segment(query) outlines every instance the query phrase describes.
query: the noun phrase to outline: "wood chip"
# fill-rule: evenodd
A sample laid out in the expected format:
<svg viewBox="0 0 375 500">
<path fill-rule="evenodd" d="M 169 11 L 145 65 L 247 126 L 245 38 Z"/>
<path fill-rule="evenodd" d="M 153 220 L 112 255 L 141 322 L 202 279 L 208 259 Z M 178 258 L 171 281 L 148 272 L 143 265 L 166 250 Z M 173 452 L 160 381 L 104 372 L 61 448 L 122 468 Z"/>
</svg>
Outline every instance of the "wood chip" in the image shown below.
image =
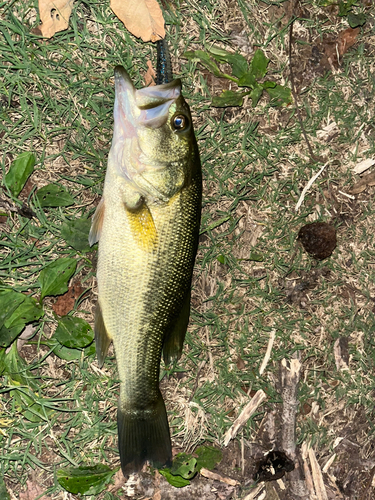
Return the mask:
<svg viewBox="0 0 375 500">
<path fill-rule="evenodd" d="M 272 350 L 273 344 L 275 339 L 275 335 L 276 331 L 274 329 L 270 331 L 270 336 L 265 356 L 262 362 L 261 366 L 259 370 L 259 374 L 262 375 L 269 361 Z"/>
<path fill-rule="evenodd" d="M 311 497 L 314 498 L 315 496 L 315 492 L 314 485 L 310 469 L 307 461 L 308 453 L 308 447 L 306 442 L 303 442 L 301 448 L 301 453 L 303 465 L 303 469 L 305 477 L 305 483 L 309 492 Z"/>
<path fill-rule="evenodd" d="M 348 357 L 348 353 L 347 346 L 342 345 L 342 338 L 337 338 L 334 344 L 334 354 L 336 367 L 338 371 L 348 371 L 349 367 L 346 360 L 343 358 Z"/>
<path fill-rule="evenodd" d="M 308 453 L 312 471 L 312 474 L 317 500 L 328 500 L 328 497 L 324 483 L 322 474 L 321 469 L 316 458 L 315 452 L 312 448 L 308 448 Z"/>
<path fill-rule="evenodd" d="M 316 132 L 317 138 L 322 140 L 329 141 L 339 134 L 340 130 L 336 123 L 337 122 L 331 122 L 330 124 L 324 127 Z"/>
<path fill-rule="evenodd" d="M 372 166 L 375 164 L 375 159 L 366 159 L 356 164 L 353 170 L 356 174 L 360 174 L 367 170 Z"/>
<path fill-rule="evenodd" d="M 209 479 L 216 480 L 229 485 L 232 486 L 236 486 L 241 483 L 233 479 L 226 477 L 222 476 L 207 469 L 203 468 L 200 470 L 200 474 L 205 477 Z"/>
<path fill-rule="evenodd" d="M 337 454 L 335 452 L 329 459 L 325 465 L 322 470 L 326 474 L 329 468 L 332 464 L 336 458 Z"/>
<path fill-rule="evenodd" d="M 266 393 L 262 390 L 258 390 L 253 397 L 245 407 L 239 417 L 235 421 L 232 426 L 227 432 L 224 439 L 224 446 L 227 446 L 231 439 L 232 439 L 236 436 L 240 429 L 244 426 L 251 416 L 257 409 L 267 398 Z"/>
<path fill-rule="evenodd" d="M 265 485 L 261 484 L 257 486 L 253 491 L 243 498 L 243 500 L 253 500 L 264 490 L 264 486 Z"/>
<path fill-rule="evenodd" d="M 310 179 L 303 190 L 299 199 L 296 205 L 295 210 L 297 212 L 302 204 L 304 200 L 306 194 L 317 178 L 318 178 L 329 163 L 328 161 L 326 164 L 322 166 L 320 170 Z"/>
<path fill-rule="evenodd" d="M 281 362 L 282 386 L 281 396 L 283 401 L 282 410 L 282 448 L 289 457 L 294 457 L 296 445 L 295 433 L 297 409 L 299 404 L 298 397 L 298 385 L 300 377 L 301 365 L 300 361 L 296 358 L 288 360 L 284 358 Z"/>
</svg>

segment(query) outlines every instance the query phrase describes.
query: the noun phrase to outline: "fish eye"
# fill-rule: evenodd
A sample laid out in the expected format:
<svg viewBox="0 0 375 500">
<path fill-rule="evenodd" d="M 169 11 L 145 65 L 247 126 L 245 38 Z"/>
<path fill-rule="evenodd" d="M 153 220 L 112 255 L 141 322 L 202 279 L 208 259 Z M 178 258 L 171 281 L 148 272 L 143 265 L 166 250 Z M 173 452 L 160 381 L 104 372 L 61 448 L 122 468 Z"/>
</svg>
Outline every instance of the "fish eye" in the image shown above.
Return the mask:
<svg viewBox="0 0 375 500">
<path fill-rule="evenodd" d="M 177 131 L 180 131 L 185 130 L 188 126 L 189 122 L 188 118 L 184 115 L 180 114 L 176 114 L 172 119 L 172 124 L 173 128 Z"/>
</svg>

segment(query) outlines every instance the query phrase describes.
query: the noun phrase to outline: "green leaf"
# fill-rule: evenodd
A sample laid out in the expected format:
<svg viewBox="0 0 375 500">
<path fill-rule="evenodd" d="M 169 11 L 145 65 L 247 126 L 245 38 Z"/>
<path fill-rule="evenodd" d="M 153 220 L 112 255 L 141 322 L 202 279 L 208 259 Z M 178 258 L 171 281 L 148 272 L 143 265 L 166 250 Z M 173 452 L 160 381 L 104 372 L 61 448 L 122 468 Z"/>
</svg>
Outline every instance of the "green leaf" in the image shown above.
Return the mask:
<svg viewBox="0 0 375 500">
<path fill-rule="evenodd" d="M 191 479 L 197 472 L 196 466 L 197 462 L 195 458 L 190 455 L 186 453 L 179 453 L 174 458 L 172 466 L 170 470 L 171 474 L 180 476 L 186 479 Z"/>
<path fill-rule="evenodd" d="M 251 251 L 250 253 L 249 260 L 251 261 L 262 262 L 264 260 L 264 256 L 262 254 L 255 252 Z"/>
<path fill-rule="evenodd" d="M 355 4 L 357 0 L 350 0 L 344 1 L 340 0 L 339 3 L 339 10 L 338 15 L 341 17 L 347 16 L 351 10 L 354 4 Z"/>
<path fill-rule="evenodd" d="M 2 477 L 0 477 L 0 498 L 3 500 L 11 500 L 10 494 L 8 492 L 6 486 Z"/>
<path fill-rule="evenodd" d="M 223 456 L 221 450 L 211 446 L 199 446 L 194 453 L 198 455 L 197 464 L 197 471 L 200 471 L 201 468 L 205 468 L 211 470 L 222 460 Z"/>
<path fill-rule="evenodd" d="M 224 90 L 220 96 L 215 96 L 212 100 L 212 105 L 216 107 L 242 106 L 243 102 L 243 96 L 247 94 L 246 93 L 242 93 L 236 92 L 229 90 Z"/>
<path fill-rule="evenodd" d="M 185 479 L 180 476 L 175 476 L 171 474 L 170 469 L 165 469 L 159 470 L 159 473 L 164 476 L 167 481 L 173 486 L 177 488 L 180 488 L 186 486 L 190 484 L 190 481 Z"/>
<path fill-rule="evenodd" d="M 61 236 L 66 242 L 70 246 L 79 251 L 84 252 L 90 251 L 90 247 L 88 241 L 88 237 L 91 225 L 91 220 L 83 218 L 65 222 L 62 226 L 61 231 Z"/>
<path fill-rule="evenodd" d="M 34 377 L 30 374 L 27 363 L 24 360 L 18 353 L 16 343 L 13 344 L 8 352 L 3 359 L 3 375 L 7 376 L 9 385 L 15 387 L 8 393 L 13 397 L 18 410 L 24 417 L 32 422 L 36 422 L 45 421 L 49 419 L 53 412 L 50 408 L 45 407 L 42 402 L 45 401 L 36 394 L 40 389 L 40 385 L 36 382 Z"/>
<path fill-rule="evenodd" d="M 36 321 L 43 316 L 44 313 L 41 305 L 37 303 L 35 299 L 27 295 L 22 294 L 20 295 L 24 295 L 24 300 L 4 323 L 7 328 L 11 328 L 17 325 L 21 325 L 22 329 L 26 324 Z"/>
<path fill-rule="evenodd" d="M 269 60 L 261 49 L 259 49 L 255 51 L 255 52 L 250 64 L 250 72 L 254 77 L 257 81 L 258 80 L 262 78 L 266 75 L 267 71 L 267 67 L 269 62 Z"/>
<path fill-rule="evenodd" d="M 17 197 L 23 188 L 28 178 L 32 173 L 34 169 L 35 163 L 35 155 L 29 152 L 25 152 L 21 153 L 11 165 L 9 170 L 5 177 L 5 183 L 10 190 L 13 196 Z"/>
<path fill-rule="evenodd" d="M 263 86 L 260 85 L 256 83 L 256 84 L 250 94 L 250 97 L 252 101 L 252 107 L 256 107 L 263 93 Z"/>
<path fill-rule="evenodd" d="M 95 342 L 93 342 L 87 346 L 84 350 L 84 354 L 85 358 L 86 358 L 90 356 L 96 356 L 96 347 Z"/>
<path fill-rule="evenodd" d="M 242 76 L 239 80 L 238 85 L 240 87 L 248 87 L 252 88 L 256 85 L 256 81 L 254 76 L 252 72 L 248 72 Z"/>
<path fill-rule="evenodd" d="M 75 271 L 77 263 L 75 259 L 71 258 L 60 258 L 45 267 L 41 272 L 39 278 L 39 282 L 41 286 L 41 299 L 47 296 L 52 296 L 64 294 L 68 289 L 68 282 Z"/>
<path fill-rule="evenodd" d="M 37 191 L 36 196 L 38 200 L 41 207 L 61 207 L 73 205 L 76 201 L 72 197 L 63 187 L 56 184 L 50 184 L 43 187 Z"/>
<path fill-rule="evenodd" d="M 221 254 L 217 256 L 217 260 L 222 264 L 225 264 L 226 262 L 226 257 L 223 255 Z"/>
<path fill-rule="evenodd" d="M 68 361 L 75 361 L 81 359 L 82 355 L 84 351 L 83 349 L 68 348 L 62 345 L 53 337 L 44 343 L 50 348 L 53 349 L 54 354 L 63 360 Z"/>
<path fill-rule="evenodd" d="M 94 333 L 91 327 L 87 322 L 80 318 L 71 316 L 65 316 L 60 319 L 55 333 L 54 338 L 58 340 L 59 343 L 68 348 L 83 348 L 91 344 L 94 338 Z"/>
<path fill-rule="evenodd" d="M 247 60 L 240 54 L 236 53 L 232 53 L 218 47 L 213 46 L 209 49 L 209 53 L 217 60 L 220 62 L 226 62 L 231 65 L 232 69 L 232 73 L 235 77 L 240 78 L 248 72 L 248 67 Z"/>
<path fill-rule="evenodd" d="M 197 50 L 195 51 L 188 51 L 183 54 L 183 58 L 184 57 L 190 60 L 199 62 L 201 64 L 207 69 L 211 72 L 217 77 L 223 77 L 224 75 L 220 70 L 216 64 L 211 58 L 209 54 L 201 50 Z"/>
<path fill-rule="evenodd" d="M 1 290 L 0 295 L 0 347 L 8 347 L 22 331 L 27 324 L 37 320 L 44 314 L 41 306 L 31 297 L 21 293 L 10 290 Z"/>
<path fill-rule="evenodd" d="M 98 464 L 94 466 L 83 466 L 76 468 L 64 468 L 57 471 L 56 476 L 59 483 L 65 490 L 73 494 L 92 495 L 97 495 L 104 490 L 114 474 L 120 469 L 118 468 L 113 470 L 105 464 Z"/>
<path fill-rule="evenodd" d="M 265 90 L 269 94 L 271 99 L 270 104 L 272 106 L 284 107 L 292 103 L 292 96 L 291 91 L 288 87 L 277 85 L 273 87 L 266 87 Z"/>
<path fill-rule="evenodd" d="M 365 24 L 367 19 L 365 14 L 361 13 L 357 14 L 355 14 L 352 12 L 350 12 L 347 17 L 350 27 L 354 29 L 354 28 L 362 26 Z"/>
<path fill-rule="evenodd" d="M 202 230 L 200 234 L 202 234 L 219 226 L 230 219 L 232 217 L 228 216 L 225 216 L 209 224 L 206 228 Z"/>
<path fill-rule="evenodd" d="M 42 404 L 39 403 L 44 400 L 27 387 L 21 387 L 18 389 L 14 389 L 9 392 L 14 399 L 15 404 L 18 408 L 18 412 L 22 413 L 23 417 L 32 422 L 37 422 L 48 421 L 53 412 L 51 409 L 46 407 Z M 9 383 L 12 385 L 23 385 L 9 378 Z"/>
</svg>

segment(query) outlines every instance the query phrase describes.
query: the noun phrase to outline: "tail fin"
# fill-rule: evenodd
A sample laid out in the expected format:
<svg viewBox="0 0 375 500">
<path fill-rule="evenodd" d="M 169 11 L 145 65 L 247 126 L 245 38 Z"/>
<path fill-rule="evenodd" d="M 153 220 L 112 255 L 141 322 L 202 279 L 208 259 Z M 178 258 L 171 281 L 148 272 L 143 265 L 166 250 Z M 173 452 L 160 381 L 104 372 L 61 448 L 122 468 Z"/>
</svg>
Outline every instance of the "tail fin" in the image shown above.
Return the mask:
<svg viewBox="0 0 375 500">
<path fill-rule="evenodd" d="M 125 409 L 121 407 L 121 401 L 119 401 L 118 414 L 118 427 L 119 449 L 122 469 L 124 476 L 140 470 L 143 464 L 148 461 L 154 466 L 159 468 L 165 465 L 171 465 L 172 456 L 171 443 L 167 416 L 164 401 L 160 392 L 155 407 L 149 410 L 137 410 Z"/>
</svg>

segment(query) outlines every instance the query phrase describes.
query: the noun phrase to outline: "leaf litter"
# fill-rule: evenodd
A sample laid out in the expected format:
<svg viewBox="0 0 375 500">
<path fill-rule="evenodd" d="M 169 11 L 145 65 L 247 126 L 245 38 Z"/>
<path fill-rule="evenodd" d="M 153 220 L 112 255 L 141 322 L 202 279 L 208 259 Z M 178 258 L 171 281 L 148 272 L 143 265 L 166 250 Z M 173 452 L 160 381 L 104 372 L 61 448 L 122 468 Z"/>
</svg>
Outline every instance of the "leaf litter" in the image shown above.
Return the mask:
<svg viewBox="0 0 375 500">
<path fill-rule="evenodd" d="M 272 392 L 277 385 L 275 374 L 282 357 L 296 347 L 307 355 L 302 358 L 303 374 L 299 389 L 300 406 L 307 409 L 297 413 L 297 434 L 315 452 L 306 452 L 305 463 L 319 464 L 326 490 L 348 498 L 364 493 L 373 476 L 364 466 L 371 455 L 373 441 L 369 423 L 371 419 L 371 398 L 367 390 L 372 385 L 371 338 L 372 296 L 372 232 L 371 184 L 351 200 L 342 195 L 354 182 L 349 169 L 372 152 L 372 88 L 367 79 L 366 58 L 361 60 L 355 45 L 341 58 L 334 74 L 318 79 L 329 67 L 309 63 L 314 45 L 320 38 L 311 26 L 312 41 L 308 43 L 309 31 L 303 22 L 298 23 L 295 32 L 302 43 L 295 43 L 293 61 L 299 63 L 298 78 L 301 90 L 316 85 L 303 95 L 303 115 L 314 148 L 341 161 L 321 175 L 307 194 L 302 212 L 296 215 L 293 209 L 303 188 L 320 168 L 309 163 L 290 110 L 269 109 L 266 102 L 253 110 L 246 100 L 242 109 L 227 111 L 208 109 L 211 97 L 228 84 L 220 79 L 203 81 L 180 57 L 185 49 L 204 49 L 200 36 L 203 31 L 209 43 L 227 45 L 228 40 L 248 57 L 256 44 L 261 44 L 276 71 L 285 65 L 285 38 L 282 23 L 269 24 L 272 14 L 286 13 L 287 5 L 249 4 L 253 27 L 246 23 L 247 10 L 241 11 L 241 3 L 217 4 L 214 11 L 205 5 L 185 2 L 180 6 L 184 24 L 180 31 L 172 34 L 176 74 L 185 74 L 186 92 L 193 109 L 205 168 L 205 201 L 200 252 L 194 281 L 192 318 L 184 358 L 179 364 L 185 375 L 174 372 L 162 382 L 173 423 L 174 443 L 182 449 L 193 449 L 208 437 L 220 447 L 224 434 L 250 399 L 238 386 L 246 386 L 251 398 L 253 388 Z M 78 159 L 69 147 L 62 152 L 68 162 L 51 157 L 62 148 L 48 135 L 50 143 L 44 168 L 38 165 L 32 179 L 39 189 L 49 183 L 59 183 L 82 204 L 94 197 L 60 175 L 94 175 L 105 163 L 105 155 L 93 161 L 86 148 L 77 149 L 82 156 Z M 243 476 L 252 478 L 254 462 L 268 451 L 266 439 L 262 441 L 262 423 L 278 404 L 271 397 L 269 405 L 248 422 L 240 436 L 231 444 L 216 472 L 244 483 Z M 79 361 L 67 363 L 50 354 L 65 392 L 95 412 L 95 403 L 85 400 L 93 383 L 99 384 L 98 394 L 110 417 L 103 422 L 104 427 L 114 422 L 115 400 L 101 384 L 102 376 L 110 385 L 110 366 L 101 373 Z M 332 219 L 339 223 L 339 251 L 328 260 L 329 274 L 313 266 L 308 256 L 298 253 L 292 258 L 293 242 L 302 223 Z M 84 260 L 61 240 L 57 229 L 62 223 L 58 208 L 46 207 L 27 228 L 33 238 L 38 237 L 44 249 L 49 238 L 56 246 L 45 253 L 49 260 L 71 255 L 79 261 L 77 272 L 86 283 L 95 284 L 89 269 L 82 268 Z M 78 460 L 89 449 L 94 459 L 98 457 L 90 443 L 106 443 L 107 456 L 112 464 L 116 463 L 114 428 L 86 440 L 83 447 L 74 437 L 84 436 L 91 424 L 84 418 L 71 422 L 65 451 L 71 460 Z M 84 103 L 74 98 L 82 116 L 83 128 L 64 132 L 76 148 L 80 134 L 92 142 L 92 152 L 109 146 L 98 127 L 91 133 Z M 335 39 L 346 26 L 336 15 L 313 3 L 309 7 L 311 19 L 318 24 L 318 15 L 323 13 Z M 347 339 L 349 352 L 347 373 L 337 373 L 333 347 L 338 337 Z M 301 284 L 306 281 L 315 284 L 306 292 L 304 306 L 287 302 L 288 283 Z M 37 276 L 30 278 L 21 266 L 5 276 L 7 285 L 30 287 Z M 264 356 L 272 329 L 276 329 L 276 336 L 270 359 L 262 378 L 256 377 L 256 370 Z M 339 134 L 328 142 L 313 136 L 333 119 L 338 124 Z M 12 212 L 6 224 L 6 238 L 20 230 L 24 221 Z M 148 50 L 142 57 L 135 56 L 128 67 L 140 66 L 139 83 L 147 68 L 145 62 L 153 57 Z M 88 12 L 79 10 L 73 14 L 92 36 L 101 32 L 94 23 L 84 23 Z M 44 327 L 52 334 L 57 324 L 51 314 L 53 300 L 46 296 L 44 303 L 48 320 Z M 95 291 L 81 306 L 80 316 L 92 311 Z M 193 46 L 182 47 L 181 33 L 195 34 Z M 73 205 L 69 213 L 76 218 L 89 214 Z M 253 251 L 264 256 L 262 261 L 243 260 Z M 236 361 L 239 355 L 249 369 L 237 371 Z M 19 475 L 10 465 L 6 471 L 6 481 Z M 33 245 L 29 235 L 20 233 L 17 240 Z M 29 433 L 22 434 L 22 418 L 18 429 L 23 443 L 28 443 Z M 96 75 L 107 68 L 108 63 L 98 62 Z M 44 394 L 56 394 L 56 389 L 47 383 Z M 49 352 L 42 344 L 38 354 L 40 360 Z M 203 355 L 210 359 L 196 375 Z M 49 473 L 43 477 L 50 489 L 54 486 Z M 5 256 L 12 257 L 13 247 L 3 247 Z M 47 380 L 52 372 L 47 366 L 41 368 Z M 289 79 L 286 72 L 277 76 L 283 84 Z M 74 44 L 79 32 L 74 31 L 68 42 Z M 22 470 L 24 481 L 29 472 L 27 464 Z M 62 432 L 57 425 L 52 431 L 58 436 Z M 110 110 L 112 101 L 109 97 L 104 105 Z M 104 121 L 108 138 L 111 124 Z M 96 110 L 97 102 L 85 94 Z M 257 449 L 253 441 L 258 441 L 265 449 Z M 76 449 L 69 448 L 69 440 L 75 443 Z M 65 408 L 72 410 L 74 404 L 68 402 Z M 356 87 L 353 72 L 361 84 Z M 109 84 L 101 92 L 111 92 Z M 37 454 L 39 444 L 32 442 Z M 47 224 L 48 232 L 39 233 Z M 137 44 L 137 53 L 145 49 Z M 190 438 L 183 444 L 185 432 Z M 84 54 L 76 48 L 75 56 Z M 193 399 L 188 401 L 196 384 Z M 35 99 L 30 90 L 27 98 Z M 18 118 L 13 108 L 11 117 Z M 371 47 L 374 40 L 366 38 Z M 84 165 L 95 166 L 91 171 Z M 80 391 L 87 384 L 88 391 Z"/>
</svg>

